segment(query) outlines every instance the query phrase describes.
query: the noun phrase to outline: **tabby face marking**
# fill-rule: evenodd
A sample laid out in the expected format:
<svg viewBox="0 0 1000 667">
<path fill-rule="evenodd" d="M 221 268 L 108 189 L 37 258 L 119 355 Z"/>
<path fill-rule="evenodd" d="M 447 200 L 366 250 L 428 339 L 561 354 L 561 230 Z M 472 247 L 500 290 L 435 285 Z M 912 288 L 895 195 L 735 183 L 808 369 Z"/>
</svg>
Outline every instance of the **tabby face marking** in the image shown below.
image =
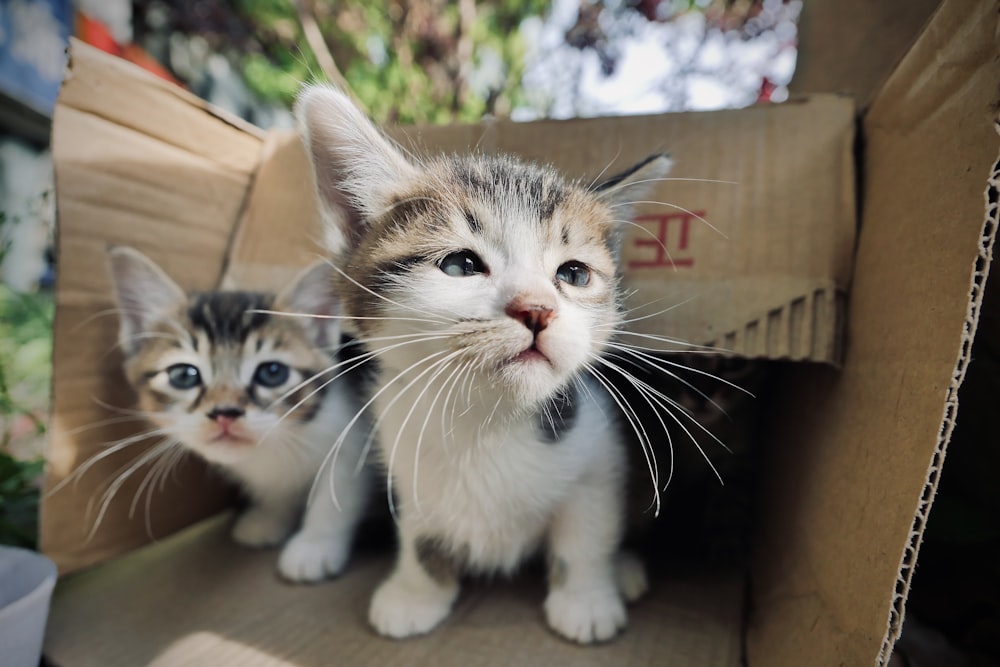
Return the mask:
<svg viewBox="0 0 1000 667">
<path fill-rule="evenodd" d="M 292 293 L 280 296 L 246 291 L 208 292 L 187 297 L 154 265 L 134 250 L 116 249 L 113 259 L 137 286 L 132 290 L 127 280 L 119 280 L 116 287 L 123 310 L 121 342 L 126 354 L 125 372 L 138 395 L 139 406 L 162 431 L 214 463 L 234 464 L 250 456 L 255 448 L 295 437 L 294 428 L 312 421 L 325 398 L 321 380 L 300 384 L 331 364 L 331 358 L 318 346 L 336 334 L 325 321 L 311 322 L 257 311 L 272 309 L 299 312 Z"/>
<path fill-rule="evenodd" d="M 357 247 L 348 252 L 345 277 L 339 278 L 338 291 L 344 295 L 348 311 L 359 316 L 358 327 L 370 338 L 392 338 L 423 333 L 447 336 L 447 349 L 481 367 L 483 383 L 500 387 L 534 405 L 570 379 L 589 355 L 597 353 L 615 325 L 617 280 L 611 244 L 611 211 L 579 186 L 565 181 L 552 171 L 505 158 L 485 158 L 472 164 L 448 158 L 426 166 L 425 183 L 390 199 Z M 392 368 L 403 369 L 415 356 L 441 351 L 441 344 L 414 344 L 397 354 L 390 350 L 380 359 Z M 544 327 L 537 326 L 539 319 L 525 314 L 544 312 Z M 424 314 L 432 322 L 412 322 L 416 314 Z M 464 271 L 452 262 L 461 260 L 472 267 Z M 380 295 L 359 287 L 355 281 Z"/>
</svg>

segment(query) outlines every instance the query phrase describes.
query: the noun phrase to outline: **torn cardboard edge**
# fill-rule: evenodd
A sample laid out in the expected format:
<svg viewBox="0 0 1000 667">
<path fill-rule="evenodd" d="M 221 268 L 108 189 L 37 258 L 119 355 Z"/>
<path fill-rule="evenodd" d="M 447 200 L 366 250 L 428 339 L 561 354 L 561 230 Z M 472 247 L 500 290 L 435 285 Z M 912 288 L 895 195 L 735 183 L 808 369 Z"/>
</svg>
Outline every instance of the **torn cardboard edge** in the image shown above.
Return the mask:
<svg viewBox="0 0 1000 667">
<path fill-rule="evenodd" d="M 1000 155 L 990 171 L 984 196 L 986 214 L 982 230 L 978 256 L 973 267 L 970 279 L 971 287 L 968 311 L 962 334 L 961 346 L 952 381 L 948 388 L 944 404 L 941 432 L 927 474 L 924 490 L 915 511 L 909 539 L 900 561 L 899 574 L 887 621 L 887 627 L 878 660 L 880 665 L 885 665 L 891 656 L 893 648 L 902 631 L 905 618 L 905 608 L 928 517 L 936 495 L 947 451 L 958 416 L 958 395 L 965 378 L 980 317 L 986 280 L 989 275 L 1000 217 Z M 1000 121 L 995 126 L 1000 136 Z"/>
<path fill-rule="evenodd" d="M 72 80 L 82 66 L 88 73 L 88 85 L 106 90 L 113 90 L 124 81 L 142 84 L 135 90 L 137 99 L 150 94 L 157 96 L 170 109 L 191 108 L 217 119 L 239 132 L 261 139 L 266 135 L 265 131 L 234 114 L 209 103 L 185 88 L 145 71 L 141 77 L 136 76 L 136 65 L 91 46 L 75 37 L 71 37 L 68 45 L 63 85 Z M 133 104 L 115 104 L 120 100 L 116 95 L 109 99 L 98 96 L 89 98 L 95 103 L 81 108 L 140 132 L 147 132 L 150 126 L 149 117 L 132 114 Z M 130 125 L 129 118 L 136 122 Z"/>
</svg>

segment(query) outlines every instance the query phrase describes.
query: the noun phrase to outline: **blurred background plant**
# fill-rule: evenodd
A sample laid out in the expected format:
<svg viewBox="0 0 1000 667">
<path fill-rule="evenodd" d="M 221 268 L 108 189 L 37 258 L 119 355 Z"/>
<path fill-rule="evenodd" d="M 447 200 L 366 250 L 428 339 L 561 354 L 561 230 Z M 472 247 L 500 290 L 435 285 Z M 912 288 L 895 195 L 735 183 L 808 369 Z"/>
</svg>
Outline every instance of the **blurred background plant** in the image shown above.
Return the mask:
<svg viewBox="0 0 1000 667">
<path fill-rule="evenodd" d="M 0 284 L 0 543 L 31 548 L 36 546 L 37 522 L 39 500 L 38 481 L 44 466 L 42 455 L 44 437 L 46 430 L 51 370 L 51 333 L 53 310 L 52 292 L 46 290 L 18 293 L 5 284 Z M 0 265 L 11 248 L 10 237 L 2 232 L 17 222 L 0 211 Z"/>
<path fill-rule="evenodd" d="M 802 0 L 479 0 L 395 0 L 384 4 L 351 0 L 135 0 L 132 37 L 197 93 L 209 97 L 218 73 L 228 68 L 241 76 L 253 97 L 288 108 L 302 82 L 326 78 L 346 83 L 374 118 L 380 122 L 429 123 L 476 121 L 487 115 L 522 119 L 740 106 L 784 97 L 795 64 L 796 24 Z M 229 64 L 208 62 L 221 53 Z"/>
</svg>

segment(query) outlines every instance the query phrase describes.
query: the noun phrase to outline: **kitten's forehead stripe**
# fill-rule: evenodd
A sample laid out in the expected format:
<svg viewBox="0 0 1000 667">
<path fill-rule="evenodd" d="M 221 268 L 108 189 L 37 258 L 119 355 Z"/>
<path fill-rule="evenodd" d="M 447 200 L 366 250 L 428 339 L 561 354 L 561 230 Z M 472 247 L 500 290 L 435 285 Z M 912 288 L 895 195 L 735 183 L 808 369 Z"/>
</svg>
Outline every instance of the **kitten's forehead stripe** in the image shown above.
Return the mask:
<svg viewBox="0 0 1000 667">
<path fill-rule="evenodd" d="M 455 158 L 449 163 L 455 181 L 466 189 L 470 195 L 480 200 L 491 201 L 514 200 L 526 203 L 541 222 L 551 220 L 556 208 L 567 198 L 566 188 L 562 180 L 555 172 L 538 166 L 520 163 L 504 155 L 472 161 Z"/>
<path fill-rule="evenodd" d="M 196 295 L 188 310 L 188 316 L 193 326 L 204 330 L 211 345 L 244 343 L 251 332 L 263 326 L 270 318 L 269 314 L 258 312 L 247 312 L 254 310 L 265 310 L 270 307 L 273 299 L 270 295 L 253 292 L 232 291 L 230 292 L 212 292 Z"/>
<path fill-rule="evenodd" d="M 465 218 L 471 231 L 477 235 L 481 235 L 483 230 L 481 222 L 478 219 L 472 212 L 466 210 L 464 213 Z"/>
</svg>

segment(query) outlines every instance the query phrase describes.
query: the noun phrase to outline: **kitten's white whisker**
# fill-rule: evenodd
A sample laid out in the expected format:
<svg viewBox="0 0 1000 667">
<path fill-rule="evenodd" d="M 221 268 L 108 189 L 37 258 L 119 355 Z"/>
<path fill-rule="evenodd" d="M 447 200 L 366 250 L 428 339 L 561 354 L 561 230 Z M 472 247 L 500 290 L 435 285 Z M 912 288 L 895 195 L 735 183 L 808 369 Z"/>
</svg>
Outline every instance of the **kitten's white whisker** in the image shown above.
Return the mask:
<svg viewBox="0 0 1000 667">
<path fill-rule="evenodd" d="M 754 394 L 748 390 L 718 375 L 690 366 L 661 357 L 657 357 L 643 352 L 648 349 L 620 343 L 616 343 L 616 347 L 623 351 L 627 350 L 634 355 L 643 357 L 652 365 L 661 364 L 691 372 L 717 381 L 750 397 L 755 398 Z M 663 372 L 676 378 L 678 377 L 671 372 L 657 366 Z M 693 352 L 683 350 L 683 354 L 692 354 Z"/>
<path fill-rule="evenodd" d="M 681 383 L 693 391 L 707 401 L 724 415 L 728 416 L 724 408 L 717 403 L 710 397 L 692 383 L 673 372 L 659 365 L 657 358 L 622 346 L 617 346 L 612 344 L 608 347 L 619 350 L 623 353 L 635 358 L 634 359 L 613 353 L 609 353 L 607 356 L 613 357 L 627 363 L 633 364 L 637 367 L 644 368 L 637 360 L 644 362 L 647 367 L 652 367 L 671 378 Z M 688 366 L 686 370 L 692 370 Z"/>
<path fill-rule="evenodd" d="M 669 456 L 669 466 L 667 479 L 662 488 L 666 490 L 673 478 L 675 467 L 675 460 L 672 436 L 657 407 L 638 383 L 635 377 L 621 369 L 608 364 L 604 358 L 594 355 L 596 361 L 618 372 L 636 390 L 651 409 L 667 439 Z M 658 486 L 659 472 L 658 464 L 653 447 L 652 439 L 647 437 L 647 442 L 650 454 L 647 454 L 647 465 L 650 458 L 656 473 L 654 484 Z M 616 386 L 616 390 L 623 401 L 628 402 L 627 398 Z M 637 419 L 641 421 L 637 413 L 633 411 Z"/>
<path fill-rule="evenodd" d="M 631 186 L 647 183 L 666 182 L 696 182 L 722 184 L 739 185 L 738 181 L 714 179 L 709 179 L 686 177 L 666 177 L 661 177 L 639 180 L 630 182 Z"/>
<path fill-rule="evenodd" d="M 435 324 L 444 324 L 447 323 L 439 319 L 413 318 L 390 316 L 361 316 L 339 315 L 325 315 L 306 313 L 281 311 L 264 309 L 250 309 L 245 312 L 252 313 L 256 313 L 287 317 L 298 318 L 333 320 L 368 321 L 398 321 L 415 322 Z"/>
<path fill-rule="evenodd" d="M 135 510 L 144 490 L 150 485 L 151 479 L 155 479 L 155 475 L 163 461 L 163 455 L 174 445 L 174 441 L 170 438 L 166 438 L 157 446 L 158 454 L 137 487 L 129 508 L 127 516 L 130 521 L 134 518 Z"/>
<path fill-rule="evenodd" d="M 419 360 L 397 375 L 375 392 L 347 423 L 329 451 L 324 458 L 318 470 L 322 471 L 330 462 L 331 487 L 333 483 L 333 471 L 336 461 L 336 457 L 350 431 L 365 412 L 383 392 L 387 390 L 392 384 L 406 373 L 438 354 L 434 354 Z M 377 423 L 372 425 L 371 434 L 364 446 L 354 475 L 359 474 L 369 454 L 374 435 L 377 430 Z M 310 488 L 308 498 L 310 502 L 317 490 L 318 474 Z M 336 498 L 335 489 L 330 490 L 334 492 L 333 501 L 339 510 L 339 503 Z"/>
<path fill-rule="evenodd" d="M 180 463 L 186 456 L 187 450 L 182 446 L 175 446 L 167 452 L 166 457 L 168 461 L 160 477 L 159 488 L 160 493 L 164 492 L 167 479 L 175 477 L 175 473 Z M 147 498 L 145 509 L 145 521 L 150 539 L 155 541 L 155 536 L 152 535 L 151 507 L 152 493 L 152 489 L 150 489 Z"/>
<path fill-rule="evenodd" d="M 119 307 L 112 307 L 94 312 L 82 320 L 71 328 L 72 333 L 77 333 L 86 326 L 90 324 L 99 318 L 111 315 L 118 315 L 130 311 Z"/>
<path fill-rule="evenodd" d="M 587 363 L 587 367 L 591 374 L 598 379 L 622 410 L 637 436 L 647 461 L 654 487 L 658 487 L 659 473 L 658 463 L 656 459 L 651 439 L 640 417 L 623 392 L 592 364 Z M 601 363 L 605 362 L 600 356 L 592 355 L 593 359 Z M 657 495 L 657 513 L 659 510 L 659 499 Z"/>
<path fill-rule="evenodd" d="M 448 401 L 457 382 L 462 373 L 468 368 L 468 362 L 454 366 L 449 376 L 442 382 L 438 391 L 435 395 L 428 410 L 418 435 L 418 442 L 417 451 L 419 456 L 419 444 L 422 439 L 433 413 L 433 409 L 441 395 L 447 389 L 447 393 L 441 405 L 440 415 L 441 421 L 441 434 L 446 432 L 444 418 L 447 409 Z"/>
<path fill-rule="evenodd" d="M 593 191 L 597 183 L 620 156 L 622 149 L 620 144 L 614 155 L 594 178 L 590 182 L 585 189 L 588 191 Z"/>
<path fill-rule="evenodd" d="M 618 323 L 619 326 L 633 323 L 649 319 L 663 315 L 675 309 L 683 306 L 697 299 L 697 297 L 691 297 L 680 302 L 658 311 L 637 317 L 628 319 L 621 319 Z M 633 312 L 639 308 L 643 308 L 656 302 L 655 301 L 642 305 L 635 309 L 632 309 L 626 312 Z M 662 301 L 661 299 L 656 301 Z"/>
<path fill-rule="evenodd" d="M 662 239 L 643 225 L 631 220 L 623 219 L 617 219 L 612 221 L 627 226 L 635 227 L 655 241 L 658 246 L 662 249 L 667 258 L 670 267 L 676 272 L 678 269 L 669 250 Z M 644 202 L 635 202 L 639 204 Z"/>
<path fill-rule="evenodd" d="M 661 401 L 677 409 L 702 431 L 731 454 L 731 450 L 708 429 L 703 425 L 681 405 L 646 383 L 632 376 L 619 367 L 609 362 L 605 359 L 601 359 L 602 363 L 634 381 L 635 387 L 659 405 L 684 432 L 701 454 L 721 484 L 725 484 L 723 478 L 702 447 L 698 444 L 697 440 L 676 414 L 665 405 Z"/>
<path fill-rule="evenodd" d="M 409 421 L 417 407 L 435 382 L 449 367 L 454 358 L 462 352 L 458 350 L 436 362 L 434 366 L 440 366 L 430 377 L 418 395 L 412 400 L 410 408 L 399 428 L 393 448 L 393 454 Z M 418 513 L 422 513 L 418 494 L 419 472 L 419 464 L 423 433 L 427 423 L 445 384 L 443 383 L 427 408 L 425 418 L 417 439 L 414 452 L 413 485 L 413 500 Z M 392 471 L 392 457 L 390 457 L 389 471 Z M 391 474 L 386 477 L 391 479 Z"/>
<path fill-rule="evenodd" d="M 730 240 L 728 236 L 702 216 L 695 212 L 678 205 L 667 202 L 642 200 L 637 201 L 625 202 L 617 204 L 612 204 L 612 208 L 623 206 L 630 206 L 638 204 L 660 205 L 670 207 L 681 211 L 699 220 L 726 240 Z"/>
<path fill-rule="evenodd" d="M 405 305 L 376 292 L 368 287 L 363 285 L 333 263 L 327 260 L 328 265 L 353 284 L 367 293 L 402 309 L 412 311 L 429 317 L 436 320 L 441 324 L 447 324 L 454 323 L 435 317 L 434 313 L 408 305 Z"/>
<path fill-rule="evenodd" d="M 90 430 L 121 423 L 136 421 L 144 421 L 148 418 L 143 415 L 132 415 L 109 418 L 74 428 L 64 432 L 64 437 L 70 437 L 84 432 Z"/>
<path fill-rule="evenodd" d="M 401 389 L 393 397 L 381 410 L 381 414 L 375 424 L 376 429 L 380 427 L 383 419 L 408 390 L 429 372 L 448 362 L 461 354 L 461 350 L 453 351 L 440 351 L 424 358 L 416 363 L 421 363 L 443 354 L 447 355 L 442 359 L 438 359 L 421 371 Z M 392 497 L 392 482 L 396 451 L 404 430 L 405 425 L 416 406 L 416 402 L 414 402 L 399 428 L 393 445 L 390 451 L 386 477 L 387 489 L 387 499 L 392 516 L 398 519 L 395 503 Z M 398 374 L 393 378 L 393 382 L 409 371 L 415 368 L 416 364 L 413 364 L 405 371 Z M 430 385 L 430 381 L 421 392 L 420 397 Z"/>
<path fill-rule="evenodd" d="M 95 465 L 102 460 L 132 445 L 139 444 L 149 439 L 168 434 L 165 428 L 154 428 L 119 440 L 100 443 L 107 448 L 88 458 L 79 465 L 45 494 L 46 499 L 61 491 L 66 485 L 71 483 L 75 486 L 86 473 Z"/>
<path fill-rule="evenodd" d="M 629 336 L 642 339 L 655 341 L 667 344 L 681 346 L 680 349 L 668 349 L 637 346 L 619 340 L 619 343 L 627 345 L 632 348 L 652 352 L 694 354 L 707 354 L 723 356 L 732 354 L 732 350 L 687 342 L 687 341 L 657 335 L 625 330 L 613 331 L 617 336 Z"/>
<path fill-rule="evenodd" d="M 677 410 L 695 426 L 707 435 L 729 453 L 732 453 L 728 446 L 717 437 L 694 416 L 690 410 L 674 399 L 671 398 L 648 383 L 633 376 L 619 366 L 612 364 L 605 359 L 602 359 L 606 364 L 629 378 L 636 383 L 637 389 L 641 387 L 668 404 Z"/>
<path fill-rule="evenodd" d="M 658 469 L 651 443 L 637 415 L 617 389 L 590 363 L 585 363 L 584 367 L 604 388 L 608 394 L 618 406 L 636 435 L 638 439 L 646 460 L 654 490 L 655 511 L 653 516 L 658 516 L 661 508 L 661 503 L 658 476 Z M 599 356 L 594 359 L 600 360 Z"/>
<path fill-rule="evenodd" d="M 350 365 L 347 369 L 342 371 L 325 381 L 290 408 L 262 435 L 261 440 L 268 436 L 282 421 L 317 393 L 323 390 L 338 378 L 352 371 L 384 353 L 402 346 L 424 341 L 441 339 L 449 337 L 439 335 L 408 341 L 365 353 L 356 357 L 339 362 L 315 374 L 273 401 L 272 404 L 284 400 L 296 392 L 325 374 L 346 365 Z"/>
<path fill-rule="evenodd" d="M 169 413 L 161 412 L 149 412 L 141 410 L 118 407 L 104 401 L 92 395 L 91 399 L 99 406 L 107 410 L 125 415 L 133 415 L 145 418 L 152 416 L 165 416 Z"/>
<path fill-rule="evenodd" d="M 149 463 L 162 454 L 165 449 L 164 444 L 169 445 L 169 441 L 163 441 L 145 452 L 131 464 L 119 469 L 124 471 L 117 474 L 100 498 L 100 508 L 94 523 L 84 542 L 88 543 L 92 540 L 100 526 L 113 498 L 121 487 L 135 471 Z M 91 504 L 88 503 L 87 515 L 91 513 Z"/>
</svg>

